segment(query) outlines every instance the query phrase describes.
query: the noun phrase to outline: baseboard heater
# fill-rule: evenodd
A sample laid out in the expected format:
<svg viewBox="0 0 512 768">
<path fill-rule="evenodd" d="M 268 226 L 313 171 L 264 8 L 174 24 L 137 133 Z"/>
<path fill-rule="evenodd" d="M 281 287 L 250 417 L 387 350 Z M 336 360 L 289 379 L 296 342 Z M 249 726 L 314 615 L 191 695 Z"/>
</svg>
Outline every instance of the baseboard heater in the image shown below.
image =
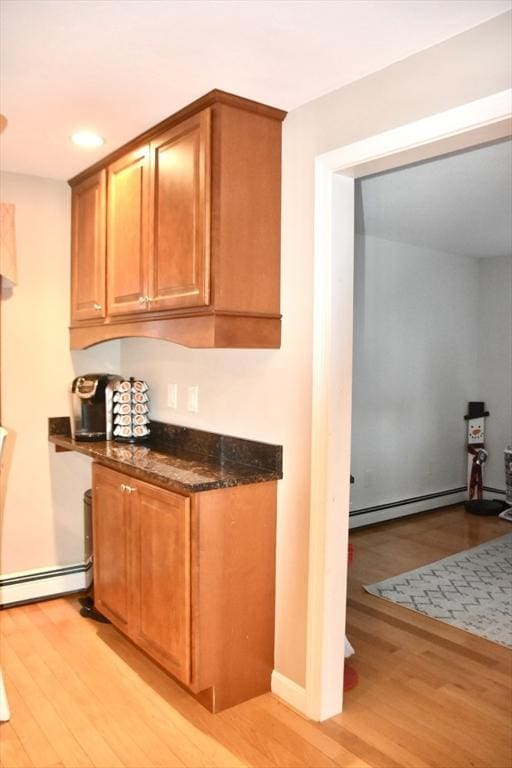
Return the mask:
<svg viewBox="0 0 512 768">
<path fill-rule="evenodd" d="M 88 588 L 92 580 L 92 561 L 59 567 L 8 574 L 0 577 L 0 607 L 4 608 L 18 604 L 27 603 L 82 591 Z"/>
<path fill-rule="evenodd" d="M 504 498 L 507 492 L 503 489 L 499 489 L 484 485 L 482 490 L 486 493 L 502 495 Z"/>
<path fill-rule="evenodd" d="M 413 514 L 442 506 L 459 503 L 467 499 L 467 489 L 465 485 L 464 486 L 391 502 L 350 511 L 350 528 L 355 528 L 372 523 L 379 522 Z"/>
</svg>

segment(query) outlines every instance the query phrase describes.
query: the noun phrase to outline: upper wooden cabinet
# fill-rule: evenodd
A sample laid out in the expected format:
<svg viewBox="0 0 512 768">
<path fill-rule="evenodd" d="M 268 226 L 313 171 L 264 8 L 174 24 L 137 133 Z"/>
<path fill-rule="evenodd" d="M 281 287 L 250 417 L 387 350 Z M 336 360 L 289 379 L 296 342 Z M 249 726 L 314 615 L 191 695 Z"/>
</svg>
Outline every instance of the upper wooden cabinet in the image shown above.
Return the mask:
<svg viewBox="0 0 512 768">
<path fill-rule="evenodd" d="M 107 248 L 108 258 L 107 281 L 107 303 L 109 316 L 134 313 L 145 311 L 147 290 L 149 243 L 149 146 L 144 146 L 126 154 L 108 167 L 108 202 L 107 213 L 108 227 Z"/>
<path fill-rule="evenodd" d="M 107 295 L 91 304 L 108 307 L 106 313 L 96 309 L 80 314 L 72 312 L 71 347 L 82 348 L 104 340 L 132 336 L 145 336 L 166 339 L 194 347 L 278 347 L 280 343 L 280 261 L 281 125 L 285 112 L 218 91 L 213 91 L 71 180 L 74 212 L 85 190 L 101 174 L 108 191 L 103 193 L 103 214 L 96 214 L 108 236 L 103 238 L 103 285 Z M 82 218 L 73 215 L 73 296 L 89 268 L 93 235 L 86 222 L 94 218 L 82 201 Z M 89 276 L 80 296 L 90 295 Z M 100 240 L 95 238 L 95 253 L 102 248 Z"/>
<path fill-rule="evenodd" d="M 152 175 L 152 187 L 150 225 L 151 236 L 149 282 L 149 309 L 156 310 L 206 306 L 209 300 L 210 234 L 210 150 L 211 112 L 207 109 L 197 115 L 168 130 L 151 143 Z"/>
<path fill-rule="evenodd" d="M 87 177 L 73 188 L 72 201 L 72 225 L 71 264 L 72 274 L 71 297 L 71 323 L 90 320 L 103 321 L 106 315 L 105 264 L 105 247 L 106 225 L 105 211 L 106 191 L 106 170 L 100 170 Z"/>
</svg>

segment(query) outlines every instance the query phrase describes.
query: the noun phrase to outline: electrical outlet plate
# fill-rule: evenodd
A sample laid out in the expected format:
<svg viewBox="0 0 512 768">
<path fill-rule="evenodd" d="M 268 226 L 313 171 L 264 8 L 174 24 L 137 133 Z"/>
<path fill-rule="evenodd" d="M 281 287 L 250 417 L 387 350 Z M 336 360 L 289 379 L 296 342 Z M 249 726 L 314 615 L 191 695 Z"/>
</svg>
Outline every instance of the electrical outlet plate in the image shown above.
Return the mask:
<svg viewBox="0 0 512 768">
<path fill-rule="evenodd" d="M 199 390 L 198 386 L 192 385 L 194 386 L 188 386 L 187 409 L 190 412 L 198 413 L 199 409 Z"/>
<path fill-rule="evenodd" d="M 176 409 L 178 404 L 177 391 L 177 383 L 169 383 L 167 389 L 167 405 L 169 408 Z"/>
</svg>

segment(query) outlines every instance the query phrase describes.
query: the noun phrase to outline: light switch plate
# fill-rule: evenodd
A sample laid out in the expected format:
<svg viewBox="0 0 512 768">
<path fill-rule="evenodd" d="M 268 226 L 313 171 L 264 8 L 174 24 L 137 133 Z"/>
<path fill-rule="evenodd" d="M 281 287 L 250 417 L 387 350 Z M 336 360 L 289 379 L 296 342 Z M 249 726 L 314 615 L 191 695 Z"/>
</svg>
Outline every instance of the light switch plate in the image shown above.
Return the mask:
<svg viewBox="0 0 512 768">
<path fill-rule="evenodd" d="M 172 409 L 177 409 L 178 402 L 177 383 L 169 383 L 167 389 L 167 406 Z"/>
<path fill-rule="evenodd" d="M 199 387 L 194 385 L 192 386 L 188 386 L 187 409 L 190 412 L 198 413 L 199 409 Z"/>
</svg>

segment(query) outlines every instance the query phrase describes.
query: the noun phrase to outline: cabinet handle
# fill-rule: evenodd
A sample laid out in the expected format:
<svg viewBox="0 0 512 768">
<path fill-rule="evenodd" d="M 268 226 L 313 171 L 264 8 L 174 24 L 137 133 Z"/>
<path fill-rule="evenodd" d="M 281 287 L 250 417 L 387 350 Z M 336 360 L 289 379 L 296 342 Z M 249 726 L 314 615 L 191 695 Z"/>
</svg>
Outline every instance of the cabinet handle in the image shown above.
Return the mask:
<svg viewBox="0 0 512 768">
<path fill-rule="evenodd" d="M 138 300 L 139 304 L 145 304 L 147 301 L 147 297 L 145 296 L 140 296 Z"/>
<path fill-rule="evenodd" d="M 129 485 L 122 483 L 119 487 L 122 492 L 124 492 L 131 493 L 136 491 L 138 489 L 135 487 L 129 486 Z"/>
<path fill-rule="evenodd" d="M 102 309 L 102 305 L 98 303 L 94 303 L 94 310 L 98 311 Z"/>
</svg>

